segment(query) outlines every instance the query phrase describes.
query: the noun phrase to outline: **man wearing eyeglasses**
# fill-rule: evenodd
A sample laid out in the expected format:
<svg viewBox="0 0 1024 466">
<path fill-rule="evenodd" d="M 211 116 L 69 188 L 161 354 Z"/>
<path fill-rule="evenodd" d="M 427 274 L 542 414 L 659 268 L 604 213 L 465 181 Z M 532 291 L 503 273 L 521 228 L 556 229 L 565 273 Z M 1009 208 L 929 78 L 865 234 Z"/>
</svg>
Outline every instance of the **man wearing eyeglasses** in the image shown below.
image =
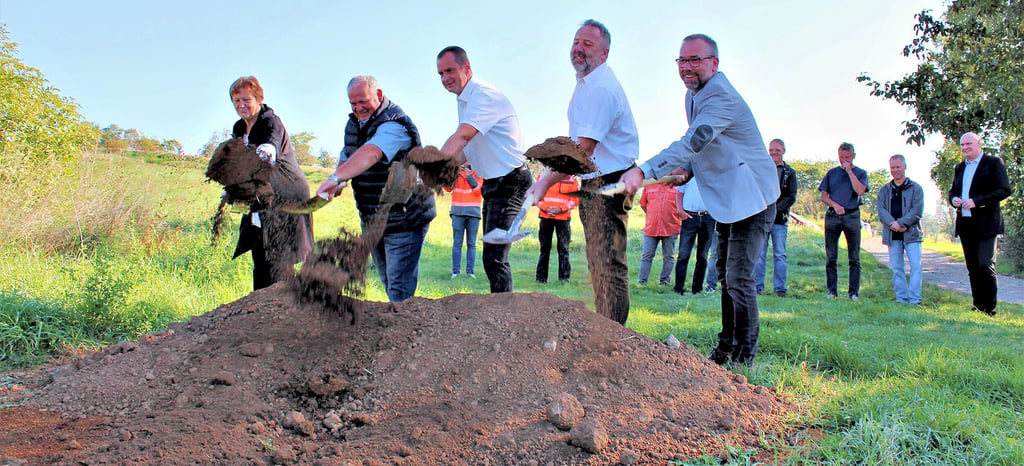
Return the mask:
<svg viewBox="0 0 1024 466">
<path fill-rule="evenodd" d="M 610 31 L 601 23 L 590 18 L 583 23 L 576 33 L 570 53 L 570 60 L 576 72 L 577 84 L 568 108 L 569 135 L 590 158 L 598 170 L 581 176 L 583 191 L 595 191 L 603 185 L 616 182 L 624 171 L 634 166 L 639 150 L 637 130 L 628 101 L 621 86 L 611 68 L 606 65 L 610 47 Z M 632 202 L 631 193 L 608 196 L 582 194 L 580 201 L 580 217 L 584 227 L 588 266 L 595 292 L 595 306 L 598 313 L 624 325 L 629 313 L 629 279 L 626 254 L 627 241 L 626 230 L 628 214 Z M 562 173 L 547 171 L 532 188 L 535 199 L 542 198 L 548 187 L 566 176 Z"/>
<path fill-rule="evenodd" d="M 775 165 L 766 148 L 752 113 L 743 99 L 718 69 L 719 61 L 717 43 L 705 34 L 693 34 L 684 39 L 676 62 L 680 76 L 687 90 L 685 102 L 689 127 L 683 137 L 643 164 L 626 172 L 621 179 L 628 193 L 636 192 L 645 178 L 656 178 L 670 174 L 682 174 L 688 178 L 697 173 L 693 180 L 699 187 L 708 212 L 717 222 L 718 256 L 715 265 L 722 283 L 722 329 L 716 346 L 708 357 L 719 365 L 734 363 L 752 367 L 758 344 L 759 318 L 753 269 L 775 217 L 775 203 L 780 194 Z"/>
</svg>

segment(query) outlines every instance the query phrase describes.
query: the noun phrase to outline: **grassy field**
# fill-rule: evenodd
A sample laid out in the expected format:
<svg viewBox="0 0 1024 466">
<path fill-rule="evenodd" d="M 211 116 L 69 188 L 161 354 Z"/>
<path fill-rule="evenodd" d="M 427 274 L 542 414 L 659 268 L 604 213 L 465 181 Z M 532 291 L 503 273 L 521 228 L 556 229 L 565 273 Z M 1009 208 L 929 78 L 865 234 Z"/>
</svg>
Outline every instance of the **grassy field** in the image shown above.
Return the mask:
<svg viewBox="0 0 1024 466">
<path fill-rule="evenodd" d="M 755 383 L 776 388 L 782 396 L 800 408 L 791 424 L 804 432 L 798 445 L 774 444 L 792 464 L 1024 464 L 1024 338 L 1024 306 L 1003 304 L 995 319 L 970 310 L 969 297 L 926 284 L 923 307 L 894 303 L 887 269 L 865 253 L 860 303 L 824 297 L 824 243 L 821 232 L 793 227 L 789 243 L 789 297 L 761 296 L 761 351 L 754 369 L 735 368 Z M 121 193 L 121 201 L 104 204 L 108 217 L 130 205 L 140 206 L 107 237 L 89 232 L 103 230 L 80 221 L 59 219 L 20 242 L 0 246 L 0 370 L 43 362 L 50 355 L 134 337 L 234 300 L 251 291 L 249 256 L 231 261 L 234 237 L 210 247 L 208 224 L 218 201 L 219 188 L 202 182 L 203 162 L 107 157 L 87 160 L 85 183 Z M 706 353 L 714 342 L 720 325 L 718 293 L 682 297 L 659 285 L 631 286 L 632 306 L 628 326 L 657 340 L 670 334 Z M 431 225 L 421 262 L 419 297 L 440 297 L 455 293 L 486 293 L 488 286 L 480 265 L 476 280 L 463 276 L 450 280 L 450 227 L 447 197 L 438 197 L 439 216 Z M 533 236 L 514 244 L 512 256 L 516 292 L 540 291 L 581 300 L 593 309 L 580 225 L 574 219 L 572 255 L 573 275 L 569 283 L 537 284 L 533 279 L 538 244 Z M 350 193 L 315 214 L 316 237 L 329 237 L 340 227 L 353 228 L 358 224 Z M 630 270 L 635 284 L 643 214 L 635 208 L 630 219 Z M 367 299 L 386 300 L 378 281 L 373 277 L 367 283 Z M 734 451 L 728 464 L 751 464 L 751 452 Z M 693 459 L 693 464 L 722 464 L 718 457 Z M 314 185 L 326 177 L 327 172 L 307 172 Z M 536 215 L 531 215 L 525 227 L 536 228 Z M 840 284 L 846 284 L 845 267 L 840 266 Z M 656 258 L 652 277 L 660 271 L 660 258 Z"/>
</svg>

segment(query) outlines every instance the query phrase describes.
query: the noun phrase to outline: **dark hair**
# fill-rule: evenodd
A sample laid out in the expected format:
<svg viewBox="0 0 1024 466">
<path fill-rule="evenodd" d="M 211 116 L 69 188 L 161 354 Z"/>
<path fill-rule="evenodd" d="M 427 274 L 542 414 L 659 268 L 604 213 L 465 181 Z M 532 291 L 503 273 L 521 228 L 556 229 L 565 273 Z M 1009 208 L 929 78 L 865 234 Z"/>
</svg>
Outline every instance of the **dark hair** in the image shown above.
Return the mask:
<svg viewBox="0 0 1024 466">
<path fill-rule="evenodd" d="M 582 23 L 580 27 L 586 27 L 588 26 L 597 28 L 600 32 L 606 49 L 610 49 L 610 45 L 611 39 L 610 33 L 607 27 L 600 22 L 593 19 L 587 19 Z"/>
<path fill-rule="evenodd" d="M 777 142 L 778 143 L 782 146 L 783 151 L 785 151 L 785 144 L 783 140 L 778 138 L 774 138 L 776 139 L 771 140 L 769 144 Z"/>
<path fill-rule="evenodd" d="M 709 53 L 711 56 L 718 57 L 718 50 L 717 43 L 713 39 L 706 35 L 697 33 L 699 34 L 693 34 L 686 36 L 683 40 L 684 43 L 689 41 L 698 39 L 703 41 L 707 44 L 709 49 Z"/>
<path fill-rule="evenodd" d="M 438 60 L 447 53 L 452 53 L 457 64 L 462 65 L 468 63 L 468 56 L 465 50 L 461 47 L 452 45 L 444 48 L 440 52 L 437 56 Z"/>
<path fill-rule="evenodd" d="M 842 142 L 837 150 L 842 151 L 850 152 L 855 154 L 854 146 L 850 143 L 846 142 Z"/>
<path fill-rule="evenodd" d="M 263 101 L 264 93 L 263 89 L 258 80 L 253 76 L 245 76 L 239 78 L 232 83 L 229 89 L 229 96 L 232 97 L 237 93 L 246 90 L 250 90 L 255 98 L 261 102 Z"/>
</svg>

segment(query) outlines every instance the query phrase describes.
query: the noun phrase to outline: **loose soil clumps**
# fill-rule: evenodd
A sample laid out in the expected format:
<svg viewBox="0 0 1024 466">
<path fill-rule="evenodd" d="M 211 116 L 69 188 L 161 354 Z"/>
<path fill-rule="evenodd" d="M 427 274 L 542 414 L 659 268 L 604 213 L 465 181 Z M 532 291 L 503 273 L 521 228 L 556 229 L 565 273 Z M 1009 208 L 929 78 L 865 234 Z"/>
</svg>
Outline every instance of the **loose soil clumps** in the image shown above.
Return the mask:
<svg viewBox="0 0 1024 466">
<path fill-rule="evenodd" d="M 436 146 L 429 146 L 422 147 L 415 147 L 408 152 L 408 160 L 415 165 L 424 184 L 437 192 L 442 188 L 452 189 L 457 181 L 461 165 L 454 159 L 445 155 Z"/>
<path fill-rule="evenodd" d="M 763 439 L 778 438 L 787 407 L 771 392 L 713 364 L 686 344 L 675 350 L 584 309 L 582 303 L 544 294 L 456 295 L 437 300 L 414 298 L 399 304 L 364 302 L 364 317 L 354 324 L 297 304 L 288 285 L 278 284 L 134 342 L 121 342 L 30 379 L 22 375 L 26 388 L 0 394 L 0 401 L 23 406 L 0 410 L 0 419 L 29 419 L 19 424 L 21 438 L 34 438 L 32 445 L 16 442 L 7 428 L 0 435 L 0 450 L 5 458 L 44 464 L 180 464 L 185 463 L 423 465 L 476 464 L 657 464 L 724 452 L 727 445 L 742 450 L 761 447 Z M 559 425 L 549 420 L 557 410 Z"/>
<path fill-rule="evenodd" d="M 552 170 L 570 175 L 577 175 L 595 172 L 596 167 L 585 152 L 569 137 L 560 136 L 547 139 L 542 143 L 536 145 L 527 150 L 524 155 L 528 158 L 538 162 Z"/>
</svg>

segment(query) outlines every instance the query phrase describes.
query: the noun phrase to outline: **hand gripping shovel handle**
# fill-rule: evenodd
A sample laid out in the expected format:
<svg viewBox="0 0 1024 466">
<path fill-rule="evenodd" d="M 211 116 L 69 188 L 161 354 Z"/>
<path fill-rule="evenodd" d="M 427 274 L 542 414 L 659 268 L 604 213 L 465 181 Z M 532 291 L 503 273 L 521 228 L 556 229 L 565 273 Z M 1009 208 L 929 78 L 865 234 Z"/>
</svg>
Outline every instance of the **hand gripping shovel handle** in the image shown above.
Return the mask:
<svg viewBox="0 0 1024 466">
<path fill-rule="evenodd" d="M 609 196 L 624 192 L 626 187 L 624 182 L 618 182 L 601 187 L 597 192 L 602 195 Z M 660 184 L 675 181 L 676 177 L 671 175 L 656 179 L 645 179 L 642 184 L 642 186 L 648 186 L 654 184 Z"/>
</svg>

